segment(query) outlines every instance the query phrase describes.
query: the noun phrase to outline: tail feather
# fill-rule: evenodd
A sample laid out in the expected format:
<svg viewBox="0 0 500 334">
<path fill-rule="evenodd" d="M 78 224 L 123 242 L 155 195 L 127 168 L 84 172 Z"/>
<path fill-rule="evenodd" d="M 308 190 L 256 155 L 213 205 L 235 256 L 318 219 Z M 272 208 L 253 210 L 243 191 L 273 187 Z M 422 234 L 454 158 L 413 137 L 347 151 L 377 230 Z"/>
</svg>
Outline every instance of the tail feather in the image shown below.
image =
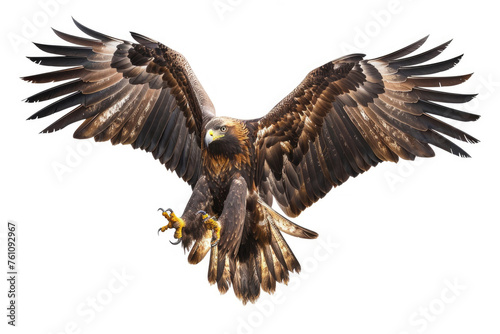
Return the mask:
<svg viewBox="0 0 500 334">
<path fill-rule="evenodd" d="M 275 271 L 275 267 L 273 257 L 273 253 L 271 248 L 269 244 L 264 244 L 266 245 L 261 246 L 264 254 L 264 260 L 266 264 L 267 269 L 268 269 L 272 279 L 277 280 L 277 276 Z"/>
<path fill-rule="evenodd" d="M 276 288 L 276 280 L 274 272 L 272 273 L 271 272 L 269 268 L 265 259 L 263 249 L 259 249 L 260 254 L 259 256 L 261 272 L 261 286 L 264 291 L 268 293 L 274 293 L 274 292 Z"/>
<path fill-rule="evenodd" d="M 274 267 L 275 267 L 276 280 L 278 283 L 282 283 L 286 285 L 288 284 L 289 280 L 289 276 L 288 271 L 287 269 L 282 267 L 281 264 L 273 252 Z"/>
<path fill-rule="evenodd" d="M 217 285 L 219 290 L 221 294 L 225 294 L 229 289 L 231 285 L 230 268 L 230 263 L 229 259 L 226 254 L 223 258 L 218 260 L 217 271 Z M 219 277 L 219 273 L 220 271 L 220 275 Z"/>
<path fill-rule="evenodd" d="M 266 209 L 267 213 L 271 217 L 274 224 L 279 230 L 283 232 L 293 236 L 302 238 L 311 239 L 317 238 L 318 234 L 311 230 L 307 229 L 292 222 L 275 211 L 269 206 L 261 199 L 259 197 L 258 201 L 260 205 Z"/>
<path fill-rule="evenodd" d="M 218 255 L 218 250 L 217 246 L 214 246 L 211 251 L 210 258 L 208 274 L 208 280 L 211 285 L 217 283 L 217 275 Z"/>
<path fill-rule="evenodd" d="M 255 268 L 254 261 L 240 262 L 238 260 L 234 261 L 235 265 L 235 272 L 233 282 L 233 289 L 237 297 L 242 300 L 244 304 L 248 301 L 254 303 L 258 298 L 260 294 L 260 282 L 258 278 L 257 272 Z"/>
<path fill-rule="evenodd" d="M 277 227 L 271 224 L 271 229 L 273 238 L 279 246 L 281 253 L 286 265 L 286 268 L 290 271 L 299 273 L 301 268 L 299 263 L 292 251 L 281 234 Z"/>
<path fill-rule="evenodd" d="M 283 267 L 287 272 L 288 270 L 287 265 L 283 255 L 282 249 L 283 243 L 280 244 L 278 240 L 276 238 L 274 234 L 273 228 L 271 227 L 272 232 L 271 236 L 271 245 L 273 252 L 273 260 L 275 257 L 279 261 L 279 265 L 275 265 L 275 269 L 277 267 Z"/>
<path fill-rule="evenodd" d="M 257 227 L 263 230 L 267 233 L 257 233 L 253 235 L 266 235 L 262 238 L 256 237 L 244 239 L 246 252 L 239 251 L 235 256 L 227 253 L 222 254 L 217 246 L 211 248 L 210 260 L 208 272 L 208 281 L 212 284 L 216 283 L 221 294 L 227 293 L 232 284 L 235 295 L 245 304 L 249 301 L 253 303 L 258 299 L 261 289 L 268 293 L 273 293 L 276 289 L 276 282 L 287 284 L 290 279 L 290 272 L 300 272 L 301 267 L 297 259 L 281 234 L 279 226 L 284 226 L 279 215 L 266 205 L 263 211 L 265 216 L 260 223 L 265 223 Z M 203 241 L 197 241 L 191 251 L 189 261 L 201 260 L 208 251 Z M 318 235 L 314 232 L 309 231 L 308 236 Z M 279 218 L 280 224 L 276 223 Z"/>
<path fill-rule="evenodd" d="M 260 255 L 260 250 L 257 250 L 255 254 L 255 257 L 253 257 L 253 265 L 255 269 L 257 276 L 258 280 L 262 285 L 262 269 L 260 263 L 261 262 Z"/>
</svg>

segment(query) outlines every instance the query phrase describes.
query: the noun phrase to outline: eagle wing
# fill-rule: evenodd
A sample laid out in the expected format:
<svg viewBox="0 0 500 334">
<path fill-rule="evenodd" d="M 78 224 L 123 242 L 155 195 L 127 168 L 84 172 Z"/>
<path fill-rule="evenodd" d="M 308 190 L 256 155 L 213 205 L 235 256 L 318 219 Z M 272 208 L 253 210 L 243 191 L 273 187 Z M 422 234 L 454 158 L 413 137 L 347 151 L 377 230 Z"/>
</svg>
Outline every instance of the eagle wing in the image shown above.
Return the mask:
<svg viewBox="0 0 500 334">
<path fill-rule="evenodd" d="M 405 57 L 417 49 L 425 42 L 426 37 L 400 50 L 378 58 L 365 60 L 363 54 L 354 54 L 330 62 L 310 72 L 297 88 L 290 93 L 264 117 L 250 122 L 255 129 L 256 183 L 261 197 L 269 204 L 275 199 L 286 214 L 295 217 L 327 193 L 334 187 L 384 161 L 397 162 L 399 158 L 412 160 L 416 157 L 430 157 L 434 155 L 432 145 L 448 151 L 456 155 L 468 157 L 467 153 L 443 135 L 474 143 L 479 140 L 431 115 L 436 115 L 459 121 L 475 121 L 479 116 L 461 111 L 437 103 L 464 103 L 472 99 L 475 95 L 449 93 L 425 88 L 457 85 L 468 79 L 471 75 L 430 77 L 424 75 L 442 72 L 454 66 L 460 60 L 460 56 L 445 61 L 421 65 L 438 55 L 448 46 L 449 42 L 414 56 Z"/>
<path fill-rule="evenodd" d="M 64 40 L 80 46 L 58 46 L 34 43 L 40 50 L 60 56 L 38 57 L 28 57 L 33 61 L 42 65 L 70 67 L 57 71 L 24 77 L 24 80 L 36 83 L 67 81 L 61 84 L 27 98 L 27 102 L 43 101 L 65 96 L 35 113 L 29 119 L 44 117 L 68 108 L 75 107 L 41 132 L 51 132 L 61 129 L 74 122 L 83 121 L 74 134 L 75 138 L 81 139 L 94 137 L 96 141 L 110 141 L 114 144 L 131 144 L 133 148 L 139 148 L 149 152 L 164 165 L 192 186 L 196 183 L 201 173 L 201 134 L 204 124 L 215 115 L 214 108 L 208 96 L 194 74 L 185 58 L 179 53 L 156 41 L 135 33 L 131 33 L 137 44 L 105 35 L 88 28 L 75 21 L 76 26 L 93 39 L 77 37 L 54 30 L 57 35 Z"/>
</svg>

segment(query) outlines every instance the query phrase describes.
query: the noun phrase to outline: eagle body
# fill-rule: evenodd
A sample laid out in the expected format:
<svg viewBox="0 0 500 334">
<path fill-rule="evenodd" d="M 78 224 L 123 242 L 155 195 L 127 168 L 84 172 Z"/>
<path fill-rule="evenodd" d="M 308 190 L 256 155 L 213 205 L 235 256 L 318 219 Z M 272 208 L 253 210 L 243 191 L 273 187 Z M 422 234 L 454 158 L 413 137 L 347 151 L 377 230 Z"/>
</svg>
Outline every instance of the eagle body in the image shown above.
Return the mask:
<svg viewBox="0 0 500 334">
<path fill-rule="evenodd" d="M 259 294 L 262 281 L 262 271 L 257 275 L 257 271 L 266 260 L 272 263 L 272 272 L 268 273 L 262 286 L 264 290 L 270 292 L 274 291 L 276 281 L 286 283 L 288 279 L 288 271 L 300 271 L 300 265 L 281 235 L 276 224 L 292 227 L 306 233 L 311 237 L 317 237 L 316 233 L 298 226 L 281 216 L 263 202 L 259 197 L 255 180 L 256 163 L 254 159 L 254 127 L 252 123 L 224 117 L 216 117 L 209 122 L 202 133 L 202 138 L 206 138 L 201 147 L 203 166 L 202 181 L 196 185 L 192 196 L 194 204 L 203 202 L 205 205 L 188 205 L 182 217 L 184 221 L 195 220 L 186 225 L 196 227 L 196 232 L 188 230 L 187 235 L 198 235 L 194 240 L 188 237 L 181 240 L 185 249 L 192 248 L 188 261 L 194 265 L 202 260 L 210 248 L 205 241 L 194 241 L 203 239 L 204 227 L 200 224 L 196 224 L 195 210 L 202 210 L 216 217 L 224 227 L 225 231 L 216 250 L 212 249 L 212 253 L 209 268 L 209 282 L 218 284 L 220 292 L 226 292 L 232 282 L 237 296 L 244 301 L 255 301 Z M 205 202 L 196 199 L 197 194 L 205 194 Z M 281 258 L 273 257 L 273 246 Z M 225 130 L 222 134 L 220 128 Z"/>
<path fill-rule="evenodd" d="M 464 122 L 475 121 L 480 117 L 452 107 L 469 101 L 476 95 L 451 93 L 431 88 L 457 85 L 467 80 L 471 75 L 447 76 L 435 75 L 455 66 L 463 56 L 429 63 L 446 49 L 448 42 L 418 53 L 426 38 L 383 56 L 367 60 L 363 54 L 352 54 L 329 62 L 309 72 L 300 84 L 263 117 L 247 120 L 216 116 L 213 104 L 182 54 L 157 41 L 133 32 L 134 42 L 115 38 L 88 28 L 75 21 L 76 26 L 91 38 L 75 36 L 54 30 L 57 35 L 72 45 L 50 45 L 35 43 L 38 48 L 56 56 L 28 57 L 41 65 L 63 67 L 58 70 L 22 78 L 33 83 L 63 82 L 27 98 L 27 103 L 57 99 L 28 118 L 40 118 L 70 109 L 41 132 L 54 132 L 76 122 L 82 122 L 73 135 L 76 139 L 93 138 L 97 141 L 109 141 L 149 152 L 162 164 L 189 184 L 193 192 L 181 217 L 163 212 L 169 223 L 165 228 L 176 228 L 175 236 L 189 252 L 188 263 L 196 264 L 209 256 L 208 280 L 224 294 L 232 286 L 237 297 L 244 303 L 257 300 L 261 290 L 272 294 L 278 283 L 288 283 L 290 272 L 300 272 L 300 265 L 281 233 L 313 240 L 317 233 L 295 224 L 272 208 L 273 203 L 278 205 L 287 217 L 296 217 L 335 187 L 385 161 L 413 160 L 417 157 L 433 157 L 434 146 L 461 157 L 470 156 L 452 140 L 476 143 L 477 139 L 446 122 L 450 119 Z"/>
<path fill-rule="evenodd" d="M 225 117 L 216 117 L 209 123 L 208 123 L 204 132 L 202 132 L 202 137 L 207 138 L 209 131 L 219 131 L 220 127 L 226 127 L 227 129 L 223 136 L 213 141 L 208 145 L 206 139 L 202 144 L 201 150 L 202 156 L 203 175 L 206 177 L 213 201 L 210 211 L 215 215 L 220 216 L 233 181 L 240 178 L 244 180 L 248 193 L 254 193 L 256 189 L 254 180 L 253 180 L 255 165 L 251 158 L 253 155 L 252 147 L 250 142 L 248 130 L 243 122 Z"/>
</svg>

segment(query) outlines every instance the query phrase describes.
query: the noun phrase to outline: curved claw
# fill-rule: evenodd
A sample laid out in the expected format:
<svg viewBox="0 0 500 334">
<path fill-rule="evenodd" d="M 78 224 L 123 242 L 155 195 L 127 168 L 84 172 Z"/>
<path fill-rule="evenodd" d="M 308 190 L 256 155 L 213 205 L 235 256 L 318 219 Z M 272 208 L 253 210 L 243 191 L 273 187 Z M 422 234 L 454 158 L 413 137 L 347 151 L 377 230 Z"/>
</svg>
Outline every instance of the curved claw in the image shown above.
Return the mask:
<svg viewBox="0 0 500 334">
<path fill-rule="evenodd" d="M 221 239 L 217 239 L 214 243 L 211 243 L 211 247 L 213 247 L 217 246 L 220 240 Z"/>
<path fill-rule="evenodd" d="M 160 232 L 162 228 L 159 228 L 157 233 L 159 237 L 159 232 Z"/>
<path fill-rule="evenodd" d="M 204 215 L 208 215 L 207 214 L 205 211 L 201 210 L 199 210 L 196 214 L 196 215 L 200 214 Z"/>
<path fill-rule="evenodd" d="M 173 245 L 178 245 L 181 241 L 181 239 L 177 239 L 177 241 L 175 242 L 173 242 L 169 240 L 169 242 Z"/>
</svg>

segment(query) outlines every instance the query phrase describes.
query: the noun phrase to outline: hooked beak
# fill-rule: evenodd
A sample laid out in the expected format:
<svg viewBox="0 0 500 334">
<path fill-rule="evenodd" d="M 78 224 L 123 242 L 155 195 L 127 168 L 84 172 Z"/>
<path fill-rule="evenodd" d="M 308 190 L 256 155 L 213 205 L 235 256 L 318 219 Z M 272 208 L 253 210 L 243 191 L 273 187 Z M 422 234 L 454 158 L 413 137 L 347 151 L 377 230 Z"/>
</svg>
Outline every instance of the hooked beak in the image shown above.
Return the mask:
<svg viewBox="0 0 500 334">
<path fill-rule="evenodd" d="M 210 129 L 206 132 L 205 139 L 205 147 L 208 147 L 210 143 L 214 142 L 213 141 L 225 136 L 222 134 L 217 134 L 211 129 Z"/>
</svg>

